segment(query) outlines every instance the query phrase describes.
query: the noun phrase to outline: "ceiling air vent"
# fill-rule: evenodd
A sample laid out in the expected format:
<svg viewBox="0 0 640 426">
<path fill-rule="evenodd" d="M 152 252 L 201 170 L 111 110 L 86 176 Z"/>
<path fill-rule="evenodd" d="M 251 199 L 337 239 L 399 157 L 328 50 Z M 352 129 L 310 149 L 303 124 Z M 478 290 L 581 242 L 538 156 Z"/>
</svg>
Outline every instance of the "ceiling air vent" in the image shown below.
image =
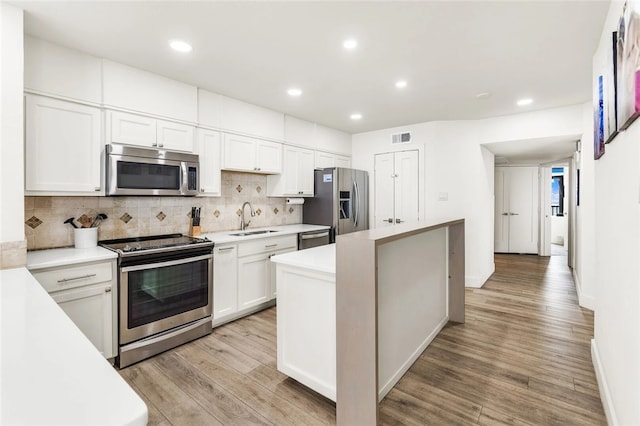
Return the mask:
<svg viewBox="0 0 640 426">
<path fill-rule="evenodd" d="M 392 144 L 401 144 L 410 143 L 411 141 L 411 133 L 409 132 L 405 132 L 403 133 L 393 134 L 392 137 Z"/>
</svg>

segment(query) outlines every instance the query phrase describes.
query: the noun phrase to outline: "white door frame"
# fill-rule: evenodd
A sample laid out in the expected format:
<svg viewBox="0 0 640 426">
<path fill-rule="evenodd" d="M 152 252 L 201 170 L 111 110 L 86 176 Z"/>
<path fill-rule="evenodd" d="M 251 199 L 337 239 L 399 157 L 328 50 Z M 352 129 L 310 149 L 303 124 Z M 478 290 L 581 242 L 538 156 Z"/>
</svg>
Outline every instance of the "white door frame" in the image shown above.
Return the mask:
<svg viewBox="0 0 640 426">
<path fill-rule="evenodd" d="M 540 210 L 539 227 L 540 231 L 539 248 L 539 256 L 551 256 L 551 222 L 550 218 L 551 208 L 550 180 L 552 175 L 551 170 L 553 166 L 561 166 L 566 168 L 564 185 L 567 198 L 566 208 L 567 224 L 567 235 L 568 263 L 570 267 L 573 267 L 573 248 L 574 244 L 573 237 L 573 220 L 575 196 L 576 196 L 574 185 L 575 163 L 571 157 L 540 165 Z"/>
</svg>

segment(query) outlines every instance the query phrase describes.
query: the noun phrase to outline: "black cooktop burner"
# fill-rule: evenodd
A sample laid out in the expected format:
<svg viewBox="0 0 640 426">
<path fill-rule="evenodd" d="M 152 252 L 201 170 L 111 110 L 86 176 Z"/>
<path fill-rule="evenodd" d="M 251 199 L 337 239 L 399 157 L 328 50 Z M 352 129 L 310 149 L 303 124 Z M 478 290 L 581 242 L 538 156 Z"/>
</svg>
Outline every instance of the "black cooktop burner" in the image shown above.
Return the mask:
<svg viewBox="0 0 640 426">
<path fill-rule="evenodd" d="M 100 241 L 100 245 L 117 252 L 123 254 L 134 252 L 140 252 L 149 250 L 160 251 L 171 250 L 172 248 L 199 245 L 213 245 L 212 242 L 205 238 L 200 238 L 185 236 L 181 234 L 168 234 L 164 235 L 129 238 L 106 240 Z"/>
</svg>

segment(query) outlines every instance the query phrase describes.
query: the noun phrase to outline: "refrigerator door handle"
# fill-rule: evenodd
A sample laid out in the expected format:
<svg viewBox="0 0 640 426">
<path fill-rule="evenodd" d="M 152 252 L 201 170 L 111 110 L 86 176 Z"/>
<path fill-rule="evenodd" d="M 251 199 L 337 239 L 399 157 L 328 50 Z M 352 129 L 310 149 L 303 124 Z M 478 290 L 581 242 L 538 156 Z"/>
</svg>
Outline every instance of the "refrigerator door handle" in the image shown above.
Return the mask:
<svg viewBox="0 0 640 426">
<path fill-rule="evenodd" d="M 353 182 L 354 190 L 354 209 L 353 207 L 354 213 L 354 226 L 356 227 L 358 226 L 359 212 L 359 190 L 358 185 L 356 181 Z"/>
</svg>

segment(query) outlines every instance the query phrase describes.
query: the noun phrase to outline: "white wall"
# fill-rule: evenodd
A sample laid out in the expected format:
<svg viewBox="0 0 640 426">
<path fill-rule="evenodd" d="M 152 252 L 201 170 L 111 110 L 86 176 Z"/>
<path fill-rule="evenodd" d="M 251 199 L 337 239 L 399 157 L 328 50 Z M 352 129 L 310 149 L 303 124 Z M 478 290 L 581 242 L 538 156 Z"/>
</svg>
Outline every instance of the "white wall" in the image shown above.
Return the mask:
<svg viewBox="0 0 640 426">
<path fill-rule="evenodd" d="M 374 166 L 374 154 L 411 149 L 419 149 L 422 157 L 419 165 L 424 189 L 421 193 L 422 198 L 419 203 L 422 219 L 431 219 L 445 217 L 464 217 L 466 221 L 466 286 L 480 287 L 493 272 L 493 228 L 484 224 L 493 222 L 493 155 L 475 141 L 472 123 L 464 122 L 431 122 L 353 135 L 352 146 L 352 164 L 354 168 L 366 170 L 373 176 Z M 391 134 L 408 130 L 412 132 L 412 144 L 390 145 Z M 446 193 L 448 201 L 438 201 L 440 193 Z M 370 206 L 370 222 L 373 223 L 373 206 Z M 369 197 L 373 201 L 373 191 Z"/>
<path fill-rule="evenodd" d="M 24 241 L 23 214 L 24 210 L 23 191 L 23 92 L 23 14 L 22 10 L 0 1 L 0 160 L 0 242 Z"/>
<path fill-rule="evenodd" d="M 640 425 L 640 327 L 640 144 L 640 122 L 636 121 L 629 129 L 619 134 L 606 148 L 604 156 L 594 162 L 592 140 L 586 136 L 583 142 L 581 176 L 581 215 L 578 227 L 582 252 L 578 253 L 580 281 L 586 291 L 588 277 L 592 277 L 595 297 L 595 329 L 592 344 L 593 360 L 600 388 L 602 400 L 610 425 Z M 622 2 L 612 2 L 599 47 L 594 57 L 594 81 L 605 63 L 607 46 L 611 43 L 611 32 L 615 30 L 622 10 Z M 593 125 L 591 120 L 585 120 L 585 135 L 591 135 Z M 591 118 L 591 112 L 584 114 Z"/>
<path fill-rule="evenodd" d="M 423 202 L 426 218 L 451 217 L 464 217 L 466 221 L 466 286 L 480 287 L 494 271 L 493 255 L 494 249 L 494 155 L 481 145 L 486 143 L 580 134 L 584 130 L 582 105 L 574 106 L 474 121 L 430 122 L 352 135 L 352 167 L 366 170 L 373 175 L 374 154 L 418 147 L 424 150 L 424 196 Z M 390 142 L 391 134 L 410 130 L 414 141 L 410 144 L 392 146 Z M 439 201 L 441 193 L 446 193 L 448 201 Z"/>
</svg>

